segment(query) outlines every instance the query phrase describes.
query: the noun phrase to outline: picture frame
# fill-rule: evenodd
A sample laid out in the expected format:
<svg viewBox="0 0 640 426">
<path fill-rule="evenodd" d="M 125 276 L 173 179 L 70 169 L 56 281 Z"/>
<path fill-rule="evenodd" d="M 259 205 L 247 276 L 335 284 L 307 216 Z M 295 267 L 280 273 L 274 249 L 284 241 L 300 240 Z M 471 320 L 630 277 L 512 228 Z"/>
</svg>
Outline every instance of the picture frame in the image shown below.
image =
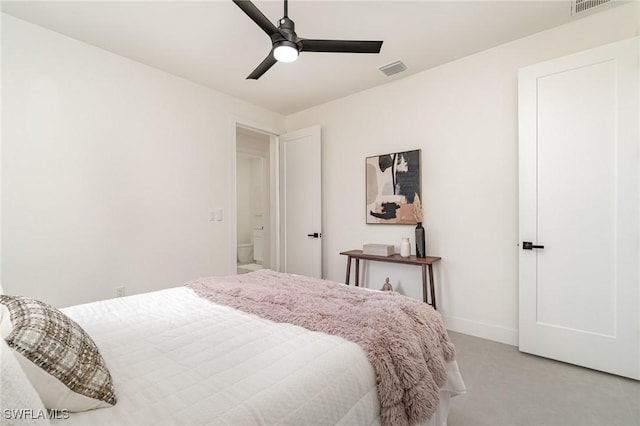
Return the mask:
<svg viewBox="0 0 640 426">
<path fill-rule="evenodd" d="M 365 162 L 366 194 L 366 224 L 384 224 L 417 225 L 414 209 L 414 201 L 416 194 L 421 200 L 421 149 L 399 152 L 367 157 Z"/>
</svg>

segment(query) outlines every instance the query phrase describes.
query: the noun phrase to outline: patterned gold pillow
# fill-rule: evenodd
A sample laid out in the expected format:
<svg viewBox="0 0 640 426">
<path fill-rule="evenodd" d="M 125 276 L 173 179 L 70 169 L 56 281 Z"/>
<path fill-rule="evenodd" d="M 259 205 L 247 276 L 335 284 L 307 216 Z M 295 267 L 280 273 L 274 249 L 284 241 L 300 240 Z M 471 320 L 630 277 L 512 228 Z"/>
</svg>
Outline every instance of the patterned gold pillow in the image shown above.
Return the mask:
<svg viewBox="0 0 640 426">
<path fill-rule="evenodd" d="M 21 366 L 42 400 L 46 408 L 73 412 L 112 406 L 116 403 L 115 391 L 110 373 L 96 345 L 86 332 L 74 321 L 55 308 L 44 303 L 27 297 L 0 295 L 0 334 L 9 347 L 13 349 Z"/>
</svg>

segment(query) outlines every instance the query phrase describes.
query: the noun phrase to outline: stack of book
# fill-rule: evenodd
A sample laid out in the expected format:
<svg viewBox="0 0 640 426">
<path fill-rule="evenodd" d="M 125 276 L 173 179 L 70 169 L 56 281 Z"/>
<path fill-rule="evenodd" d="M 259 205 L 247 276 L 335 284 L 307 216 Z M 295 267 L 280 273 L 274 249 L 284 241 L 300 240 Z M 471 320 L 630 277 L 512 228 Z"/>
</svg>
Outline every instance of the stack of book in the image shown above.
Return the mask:
<svg viewBox="0 0 640 426">
<path fill-rule="evenodd" d="M 363 244 L 363 254 L 372 255 L 385 256 L 389 256 L 394 254 L 394 245 L 378 244 Z"/>
</svg>

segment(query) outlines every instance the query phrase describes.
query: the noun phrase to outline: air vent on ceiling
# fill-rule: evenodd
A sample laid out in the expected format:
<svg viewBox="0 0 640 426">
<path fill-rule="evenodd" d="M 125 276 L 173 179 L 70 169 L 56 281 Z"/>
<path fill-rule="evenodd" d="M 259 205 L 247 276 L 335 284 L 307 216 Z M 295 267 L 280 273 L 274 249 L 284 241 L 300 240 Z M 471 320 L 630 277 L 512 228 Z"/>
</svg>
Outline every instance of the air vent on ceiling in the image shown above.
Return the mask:
<svg viewBox="0 0 640 426">
<path fill-rule="evenodd" d="M 401 61 L 400 60 L 393 62 L 383 66 L 378 69 L 385 74 L 385 75 L 390 76 L 406 70 L 407 68 L 405 64 Z"/>
<path fill-rule="evenodd" d="M 610 2 L 612 0 L 572 0 L 572 15 L 578 14 Z"/>
</svg>

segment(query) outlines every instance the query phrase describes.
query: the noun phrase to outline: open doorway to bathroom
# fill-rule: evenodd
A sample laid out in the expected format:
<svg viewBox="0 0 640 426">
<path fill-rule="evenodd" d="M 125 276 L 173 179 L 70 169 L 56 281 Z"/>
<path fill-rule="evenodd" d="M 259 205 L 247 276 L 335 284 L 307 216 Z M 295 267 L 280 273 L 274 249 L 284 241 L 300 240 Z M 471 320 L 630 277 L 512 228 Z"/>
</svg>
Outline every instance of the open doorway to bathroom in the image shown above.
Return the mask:
<svg viewBox="0 0 640 426">
<path fill-rule="evenodd" d="M 270 228 L 271 223 L 270 200 L 270 136 L 239 126 L 236 129 L 236 180 L 237 272 L 244 273 L 270 267 L 271 263 L 271 256 L 270 243 L 272 232 Z"/>
</svg>

